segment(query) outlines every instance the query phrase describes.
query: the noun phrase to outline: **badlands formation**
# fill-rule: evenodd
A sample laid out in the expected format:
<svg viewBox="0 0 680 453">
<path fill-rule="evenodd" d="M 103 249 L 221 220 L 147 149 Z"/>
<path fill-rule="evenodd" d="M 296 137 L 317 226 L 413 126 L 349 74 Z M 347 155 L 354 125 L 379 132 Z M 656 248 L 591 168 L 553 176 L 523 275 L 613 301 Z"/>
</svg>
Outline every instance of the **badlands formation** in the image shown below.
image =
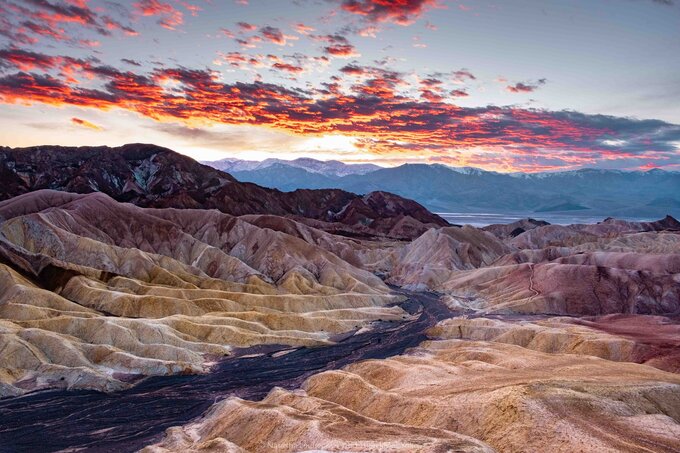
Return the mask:
<svg viewBox="0 0 680 453">
<path fill-rule="evenodd" d="M 298 451 L 409 452 L 680 451 L 680 223 L 670 217 L 654 222 L 631 222 L 609 219 L 594 225 L 559 226 L 529 219 L 514 224 L 483 228 L 451 226 L 416 203 L 379 191 L 363 197 L 339 191 L 304 191 L 293 195 L 239 183 L 227 174 L 201 166 L 166 150 L 135 145 L 120 149 L 62 150 L 57 154 L 41 148 L 24 151 L 4 149 L 3 189 L 0 211 L 0 377 L 0 410 L 46 389 L 111 391 L 110 403 L 149 376 L 209 374 L 226 357 L 259 357 L 266 346 L 288 348 L 276 353 L 319 351 L 384 327 L 409 323 L 428 311 L 409 302 L 441 305 L 446 314 L 419 336 L 416 346 L 396 354 L 375 354 L 343 366 L 326 365 L 294 385 L 271 388 L 262 400 L 237 393 L 223 395 L 200 417 L 147 438 L 145 452 L 294 452 Z M 12 439 L 0 421 L 0 441 L 10 446 Z M 381 337 L 370 336 L 371 347 L 379 347 Z"/>
<path fill-rule="evenodd" d="M 430 230 L 412 242 L 393 249 L 386 258 L 390 283 L 440 292 L 453 313 L 428 331 L 429 339 L 404 354 L 382 360 L 369 360 L 312 376 L 297 390 L 273 389 L 263 401 L 254 402 L 233 397 L 216 404 L 201 421 L 170 429 L 162 441 L 147 448 L 146 452 L 187 451 L 382 451 L 625 452 L 680 451 L 680 282 L 679 225 L 672 217 L 651 224 L 607 220 L 597 225 L 552 226 L 540 225 L 517 235 L 506 234 L 518 228 L 489 228 L 485 231 L 466 226 Z"/>
<path fill-rule="evenodd" d="M 332 235 L 285 218 L 261 216 L 236 217 L 210 210 L 145 209 L 115 201 L 101 193 L 81 195 L 46 190 L 23 195 L 0 203 L 0 255 L 2 382 L 4 396 L 47 387 L 122 389 L 133 376 L 201 372 L 218 357 L 228 355 L 232 349 L 264 344 L 319 346 L 329 343 L 333 335 L 353 330 L 372 320 L 400 320 L 406 315 L 399 307 L 385 307 L 399 300 L 378 277 L 356 265 L 380 260 L 375 245 Z"/>
</svg>

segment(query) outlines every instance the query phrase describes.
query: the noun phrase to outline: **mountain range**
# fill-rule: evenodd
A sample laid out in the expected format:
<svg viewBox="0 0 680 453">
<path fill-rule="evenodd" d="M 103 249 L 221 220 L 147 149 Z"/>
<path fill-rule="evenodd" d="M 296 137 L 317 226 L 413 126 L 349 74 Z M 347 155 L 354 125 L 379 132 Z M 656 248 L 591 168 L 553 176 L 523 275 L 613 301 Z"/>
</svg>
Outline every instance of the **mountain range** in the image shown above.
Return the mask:
<svg viewBox="0 0 680 453">
<path fill-rule="evenodd" d="M 364 174 L 381 169 L 382 167 L 372 164 L 346 164 L 340 161 L 334 160 L 324 161 L 311 158 L 300 158 L 292 160 L 287 160 L 272 158 L 266 159 L 262 161 L 248 160 L 242 160 L 234 158 L 227 158 L 217 161 L 206 161 L 202 163 L 226 172 L 259 171 L 277 165 L 283 165 L 289 167 L 302 169 L 309 173 L 318 174 L 329 177 L 339 177 L 356 174 Z"/>
<path fill-rule="evenodd" d="M 0 147 L 0 201 L 39 189 L 49 189 L 77 193 L 101 192 L 118 201 L 132 203 L 141 207 L 199 209 L 215 209 L 230 215 L 267 214 L 297 218 L 318 228 L 349 236 L 371 236 L 376 234 L 402 239 L 417 237 L 430 227 L 449 225 L 446 221 L 411 200 L 380 191 L 359 195 L 338 189 L 281 191 L 239 181 L 227 173 L 199 163 L 170 149 L 148 144 L 130 144 L 119 147 L 76 147 L 42 146 L 23 148 Z"/>
<path fill-rule="evenodd" d="M 365 166 L 347 165 L 337 162 L 331 163 L 332 170 L 324 170 L 323 162 L 310 159 L 287 161 L 272 159 L 253 166 L 252 162 L 230 160 L 230 173 L 240 181 L 249 182 L 286 191 L 300 188 L 313 189 L 334 187 L 356 193 L 367 193 L 378 190 L 390 192 L 416 201 L 433 212 L 475 212 L 540 214 L 567 212 L 600 216 L 637 217 L 662 217 L 667 214 L 680 215 L 680 173 L 656 169 L 647 171 L 632 171 L 589 169 L 560 172 L 548 172 L 528 174 L 498 173 L 469 167 L 459 168 L 438 164 L 406 164 L 391 168 L 376 168 L 369 172 Z M 216 166 L 220 163 L 207 163 Z"/>
</svg>

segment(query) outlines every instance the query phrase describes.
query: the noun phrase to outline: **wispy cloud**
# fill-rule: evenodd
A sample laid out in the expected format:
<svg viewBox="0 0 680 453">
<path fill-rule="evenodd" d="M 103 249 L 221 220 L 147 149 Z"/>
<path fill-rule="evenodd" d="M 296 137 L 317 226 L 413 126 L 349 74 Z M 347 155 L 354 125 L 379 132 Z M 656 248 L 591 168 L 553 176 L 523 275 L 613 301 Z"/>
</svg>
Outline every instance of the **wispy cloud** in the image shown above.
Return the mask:
<svg viewBox="0 0 680 453">
<path fill-rule="evenodd" d="M 538 80 L 535 82 L 518 82 L 514 84 L 507 85 L 505 89 L 509 92 L 514 93 L 530 93 L 536 91 L 540 87 L 546 84 L 547 80 L 543 78 Z"/>
<path fill-rule="evenodd" d="M 71 123 L 81 127 L 97 131 L 102 131 L 105 129 L 104 128 L 98 125 L 86 120 L 80 118 L 74 117 L 72 118 L 71 119 Z"/>
</svg>

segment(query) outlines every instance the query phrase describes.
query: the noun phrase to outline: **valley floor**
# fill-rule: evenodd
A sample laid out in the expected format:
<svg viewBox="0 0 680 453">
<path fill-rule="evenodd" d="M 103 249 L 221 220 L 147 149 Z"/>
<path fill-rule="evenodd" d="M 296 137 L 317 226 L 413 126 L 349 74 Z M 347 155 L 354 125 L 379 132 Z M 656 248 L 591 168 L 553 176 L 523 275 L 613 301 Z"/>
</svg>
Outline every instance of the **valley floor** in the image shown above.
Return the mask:
<svg viewBox="0 0 680 453">
<path fill-rule="evenodd" d="M 403 292 L 409 298 L 400 304 L 411 314 L 405 322 L 380 322 L 363 332 L 350 332 L 333 345 L 313 348 L 275 345 L 242 349 L 236 356 L 220 361 L 208 374 L 149 378 L 129 389 L 108 394 L 94 391 L 44 391 L 0 400 L 0 444 L 5 451 L 57 451 L 65 449 L 87 449 L 93 451 L 135 451 L 153 441 L 157 441 L 166 428 L 189 422 L 202 414 L 216 402 L 231 396 L 257 401 L 265 397 L 274 387 L 291 390 L 298 388 L 312 374 L 340 368 L 360 360 L 385 358 L 403 353 L 408 348 L 416 346 L 426 339 L 425 331 L 440 321 L 454 314 L 432 294 Z"/>
</svg>

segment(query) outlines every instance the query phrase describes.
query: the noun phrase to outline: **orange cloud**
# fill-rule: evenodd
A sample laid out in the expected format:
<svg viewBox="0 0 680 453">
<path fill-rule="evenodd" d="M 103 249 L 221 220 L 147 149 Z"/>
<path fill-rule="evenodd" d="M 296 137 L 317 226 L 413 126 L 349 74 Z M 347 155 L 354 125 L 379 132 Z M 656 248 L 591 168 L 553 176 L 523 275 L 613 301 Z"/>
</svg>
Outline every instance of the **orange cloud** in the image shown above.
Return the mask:
<svg viewBox="0 0 680 453">
<path fill-rule="evenodd" d="M 86 120 L 75 117 L 74 117 L 72 118 L 71 119 L 71 123 L 86 128 L 98 131 L 102 131 L 105 129 L 104 128 L 100 126 Z"/>
</svg>

